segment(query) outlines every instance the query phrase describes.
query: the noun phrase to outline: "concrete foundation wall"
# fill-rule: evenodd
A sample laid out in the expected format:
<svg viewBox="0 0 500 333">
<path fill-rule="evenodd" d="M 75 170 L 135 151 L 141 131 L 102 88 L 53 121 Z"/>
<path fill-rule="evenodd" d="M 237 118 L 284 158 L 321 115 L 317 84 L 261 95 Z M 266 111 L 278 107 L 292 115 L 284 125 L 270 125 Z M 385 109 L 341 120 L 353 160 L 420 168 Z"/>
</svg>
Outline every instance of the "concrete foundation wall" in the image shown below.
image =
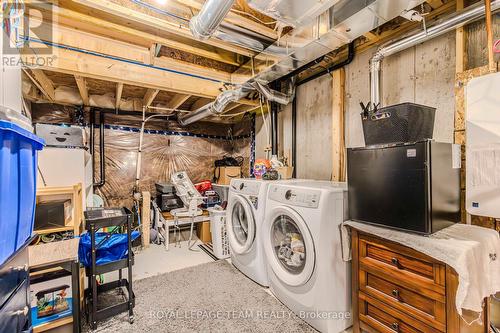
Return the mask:
<svg viewBox="0 0 500 333">
<path fill-rule="evenodd" d="M 455 101 L 454 97 L 455 59 L 455 32 L 451 32 L 387 58 L 383 60 L 382 73 L 382 102 L 384 106 L 406 102 L 411 102 L 436 107 L 436 114 L 434 132 L 434 138 L 438 141 L 453 142 Z M 360 116 L 361 109 L 359 105 L 360 100 L 365 103 L 370 100 L 369 83 L 369 60 L 375 48 L 356 57 L 352 64 L 346 67 L 346 147 L 364 146 L 364 141 Z"/>
<path fill-rule="evenodd" d="M 411 102 L 437 107 L 435 123 L 434 138 L 438 141 L 453 142 L 455 101 L 454 97 L 455 59 L 455 31 L 444 35 L 384 59 L 382 70 L 382 97 L 383 105 Z M 332 79 L 328 74 L 301 86 L 297 90 L 297 178 L 330 179 L 332 166 L 332 148 L 331 139 L 332 119 L 331 115 L 332 105 L 331 95 L 332 91 Z M 366 103 L 370 100 L 369 61 L 376 49 L 374 48 L 357 55 L 352 63 L 345 68 L 346 74 L 345 117 L 346 147 L 365 146 L 360 115 L 360 102 Z M 286 106 L 280 114 L 280 157 L 283 152 L 291 151 L 291 106 Z M 261 151 L 260 144 L 258 139 L 256 151 Z"/>
</svg>

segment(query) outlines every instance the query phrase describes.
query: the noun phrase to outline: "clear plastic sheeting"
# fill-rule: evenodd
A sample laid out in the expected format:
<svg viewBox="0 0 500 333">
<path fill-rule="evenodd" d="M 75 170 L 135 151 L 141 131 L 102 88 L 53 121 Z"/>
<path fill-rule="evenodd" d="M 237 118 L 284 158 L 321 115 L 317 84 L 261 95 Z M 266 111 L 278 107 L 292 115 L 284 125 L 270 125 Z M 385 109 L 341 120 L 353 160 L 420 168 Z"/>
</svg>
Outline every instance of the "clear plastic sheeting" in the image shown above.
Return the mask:
<svg viewBox="0 0 500 333">
<path fill-rule="evenodd" d="M 140 190 L 155 193 L 155 182 L 168 181 L 172 173 L 185 170 L 192 181 L 196 182 L 207 179 L 213 179 L 214 161 L 221 158 L 221 156 L 233 153 L 231 142 L 226 140 L 210 139 L 173 135 L 144 134 L 144 140 L 142 150 L 142 156 L 141 175 L 139 184 Z M 105 162 L 106 184 L 95 191 L 104 198 L 106 206 L 131 206 L 132 200 L 132 192 L 135 182 L 137 151 L 139 140 L 139 133 L 105 129 Z M 244 153 L 248 161 L 250 147 L 250 139 L 241 139 L 239 143 L 244 143 L 246 147 L 245 151 L 238 150 L 239 154 Z M 96 145 L 95 163 L 94 168 L 98 167 L 100 154 L 98 145 Z M 99 139 L 99 133 L 96 133 L 96 143 Z M 244 172 L 248 173 L 248 168 L 244 168 Z"/>
<path fill-rule="evenodd" d="M 146 130 L 142 150 L 141 177 L 139 185 L 141 191 L 150 191 L 154 196 L 155 192 L 155 182 L 168 182 L 172 173 L 179 171 L 187 171 L 188 175 L 194 183 L 201 180 L 212 179 L 214 171 L 214 161 L 226 155 L 241 156 L 245 159 L 242 169 L 244 175 L 248 177 L 251 145 L 249 134 L 251 130 L 251 121 L 247 120 L 233 125 L 206 123 L 197 123 L 184 128 L 179 126 L 175 121 L 159 120 L 150 120 L 145 126 Z M 105 113 L 105 124 L 113 127 L 105 129 L 105 166 L 106 182 L 104 186 L 95 189 L 95 193 L 103 197 L 106 206 L 132 206 L 132 191 L 135 184 L 137 158 L 139 139 L 139 129 L 141 125 L 141 114 L 133 115 L 118 115 L 111 113 Z M 82 121 L 86 127 L 87 136 L 89 132 L 89 113 L 79 115 L 74 107 L 47 106 L 35 105 L 33 112 L 34 123 L 71 124 L 76 124 Z M 95 157 L 94 166 L 96 181 L 98 181 L 100 156 L 99 145 L 100 134 L 96 127 L 94 135 L 95 149 Z M 166 131 L 175 132 L 175 135 L 166 135 Z M 198 136 L 210 136 L 210 138 Z M 152 131 L 157 133 L 147 133 Z"/>
</svg>

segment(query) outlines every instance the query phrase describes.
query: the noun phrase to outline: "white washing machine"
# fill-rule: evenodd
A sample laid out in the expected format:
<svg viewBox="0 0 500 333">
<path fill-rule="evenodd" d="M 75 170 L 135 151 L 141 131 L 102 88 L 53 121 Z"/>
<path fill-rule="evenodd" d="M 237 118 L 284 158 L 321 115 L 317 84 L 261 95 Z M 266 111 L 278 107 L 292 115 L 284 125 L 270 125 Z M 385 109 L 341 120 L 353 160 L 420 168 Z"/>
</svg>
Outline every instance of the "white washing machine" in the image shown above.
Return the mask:
<svg viewBox="0 0 500 333">
<path fill-rule="evenodd" d="M 321 332 L 339 333 L 352 325 L 350 277 L 350 265 L 342 260 L 340 225 L 347 216 L 347 184 L 315 181 L 302 181 L 279 184 L 271 184 L 269 188 L 265 222 L 263 226 L 263 244 L 267 262 L 270 290 L 278 299 L 302 319 Z"/>
<path fill-rule="evenodd" d="M 268 186 L 272 182 L 253 179 L 232 179 L 230 185 L 226 217 L 227 231 L 231 253 L 231 260 L 234 266 L 240 270 L 245 275 L 262 286 L 269 286 L 268 281 L 267 268 L 260 235 L 265 215 L 265 209 Z"/>
</svg>

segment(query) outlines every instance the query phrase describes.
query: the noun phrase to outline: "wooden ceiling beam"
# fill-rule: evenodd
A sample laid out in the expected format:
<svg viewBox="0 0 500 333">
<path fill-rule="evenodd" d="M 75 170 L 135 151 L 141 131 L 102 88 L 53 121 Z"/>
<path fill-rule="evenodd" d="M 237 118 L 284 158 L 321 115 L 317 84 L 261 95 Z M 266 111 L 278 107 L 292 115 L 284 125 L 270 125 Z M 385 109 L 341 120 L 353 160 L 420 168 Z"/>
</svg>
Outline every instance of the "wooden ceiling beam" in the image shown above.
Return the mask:
<svg viewBox="0 0 500 333">
<path fill-rule="evenodd" d="M 145 107 L 149 107 L 152 103 L 160 91 L 159 89 L 148 89 L 143 99 L 143 104 Z"/>
<path fill-rule="evenodd" d="M 120 106 L 122 94 L 123 92 L 123 88 L 124 84 L 120 82 L 119 81 L 116 85 L 115 100 L 115 109 L 117 109 L 118 110 Z"/>
<path fill-rule="evenodd" d="M 89 99 L 89 95 L 86 81 L 84 77 L 77 75 L 74 76 L 78 89 L 83 102 L 84 107 L 85 106 L 89 106 L 90 104 Z"/>
<path fill-rule="evenodd" d="M 427 0 L 426 2 L 434 9 L 436 9 L 440 7 L 444 4 L 442 0 Z"/>
<path fill-rule="evenodd" d="M 207 50 L 159 36 L 118 24 L 92 16 L 80 13 L 66 8 L 60 7 L 54 5 L 52 10 L 54 15 L 57 19 L 57 24 L 80 30 L 96 33 L 116 39 L 123 40 L 129 40 L 135 44 L 144 46 L 156 43 L 185 52 L 217 61 L 237 66 L 241 65 L 235 59 L 223 55 L 219 52 Z M 36 2 L 26 4 L 28 7 L 32 7 L 43 11 L 43 7 L 39 7 Z"/>
<path fill-rule="evenodd" d="M 149 67 L 118 60 L 73 51 L 68 49 L 54 48 L 53 53 L 55 61 L 50 62 L 46 62 L 40 69 L 85 77 L 137 86 L 174 92 L 177 93 L 186 94 L 209 98 L 214 98 L 220 93 L 220 89 L 224 86 L 221 83 L 195 77 L 178 74 L 174 72 Z M 21 56 L 24 62 L 29 63 L 29 57 L 34 56 L 30 53 L 29 48 L 24 48 L 24 52 Z M 42 47 L 42 45 L 32 42 L 32 47 Z"/>
<path fill-rule="evenodd" d="M 121 59 L 125 59 L 169 70 L 180 72 L 187 76 L 200 77 L 227 83 L 242 83 L 248 80 L 249 76 L 240 75 L 236 75 L 223 71 L 163 56 L 157 57 L 161 44 L 155 43 L 147 48 L 97 35 L 62 26 L 53 26 L 49 23 L 41 22 L 37 18 L 33 18 L 29 22 L 38 23 L 39 29 L 44 29 L 51 32 L 52 36 L 52 41 L 58 45 L 69 46 L 76 49 L 75 51 L 91 51 L 104 56 L 110 56 Z"/>
<path fill-rule="evenodd" d="M 196 101 L 195 101 L 191 107 L 192 112 L 193 111 L 198 109 L 212 102 L 213 102 L 213 100 L 209 100 L 202 98 L 201 98 Z"/>
<path fill-rule="evenodd" d="M 41 69 L 31 69 L 31 75 L 28 70 L 24 69 L 25 74 L 26 74 L 48 100 L 52 103 L 55 99 L 55 88 L 53 83 L 46 75 Z"/>
<path fill-rule="evenodd" d="M 177 23 L 172 22 L 134 10 L 108 0 L 73 0 L 72 2 L 124 19 L 130 22 L 135 22 L 139 24 L 154 28 L 160 32 L 165 32 L 200 42 L 194 38 L 187 26 L 182 26 Z M 235 45 L 230 43 L 224 42 L 214 38 L 209 39 L 201 42 L 225 50 L 250 57 L 256 56 L 256 53 L 250 50 Z"/>
<path fill-rule="evenodd" d="M 190 95 L 178 94 L 177 94 L 170 100 L 169 100 L 166 106 L 168 108 L 172 109 L 176 109 L 178 108 L 186 101 L 191 97 Z"/>
</svg>

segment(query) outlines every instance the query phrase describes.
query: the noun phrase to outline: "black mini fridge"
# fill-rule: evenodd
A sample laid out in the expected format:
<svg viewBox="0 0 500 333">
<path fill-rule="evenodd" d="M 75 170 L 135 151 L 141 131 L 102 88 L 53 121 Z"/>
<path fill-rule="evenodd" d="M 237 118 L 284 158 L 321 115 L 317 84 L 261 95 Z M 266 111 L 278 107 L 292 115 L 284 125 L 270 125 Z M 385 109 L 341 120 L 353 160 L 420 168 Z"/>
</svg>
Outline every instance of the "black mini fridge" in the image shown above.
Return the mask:
<svg viewBox="0 0 500 333">
<path fill-rule="evenodd" d="M 442 143 L 426 140 L 414 143 L 348 149 L 348 198 L 349 212 L 351 220 L 375 224 L 406 231 L 422 234 L 430 234 L 460 221 L 460 146 L 447 143 Z"/>
</svg>

